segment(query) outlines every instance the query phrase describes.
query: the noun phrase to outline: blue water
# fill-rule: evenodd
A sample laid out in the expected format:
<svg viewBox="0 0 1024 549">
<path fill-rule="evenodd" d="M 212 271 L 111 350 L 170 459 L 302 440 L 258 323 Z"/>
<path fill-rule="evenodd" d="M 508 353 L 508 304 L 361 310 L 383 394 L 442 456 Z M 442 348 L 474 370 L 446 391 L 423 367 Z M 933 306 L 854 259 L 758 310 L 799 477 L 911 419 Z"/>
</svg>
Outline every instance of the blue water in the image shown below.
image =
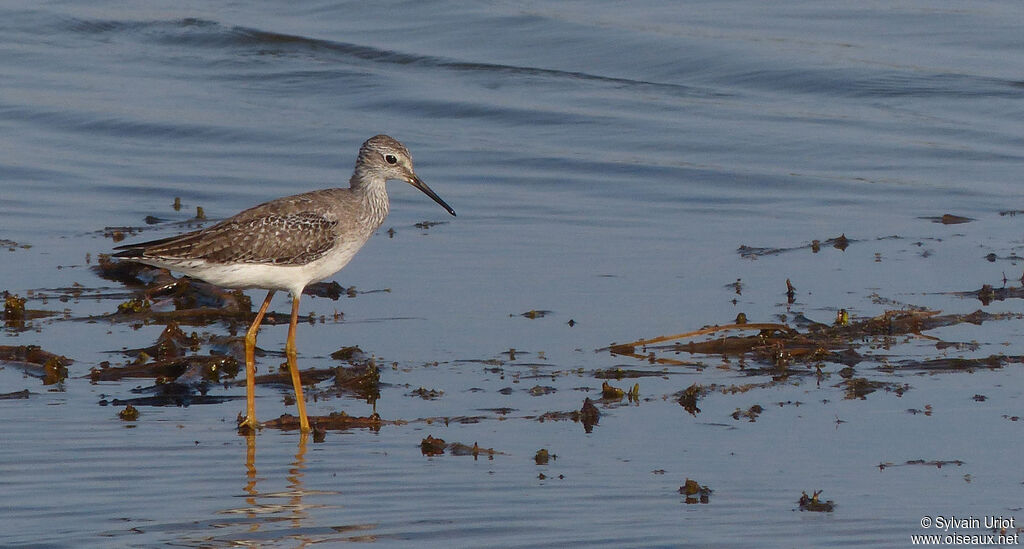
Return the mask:
<svg viewBox="0 0 1024 549">
<path fill-rule="evenodd" d="M 2 345 L 34 344 L 75 359 L 68 382 L 54 392 L 16 366 L 0 364 L 0 393 L 30 389 L 29 400 L 0 400 L 0 546 L 293 546 L 360 541 L 379 545 L 676 547 L 907 546 L 922 516 L 1020 513 L 1019 422 L 1022 380 L 1019 365 L 971 374 L 897 375 L 912 390 L 845 402 L 836 377 L 706 398 L 693 418 L 670 395 L 692 384 L 757 382 L 714 357 L 681 357 L 706 364 L 641 379 L 641 404 L 611 408 L 591 435 L 575 423 L 528 420 L 542 412 L 576 409 L 602 385 L 593 369 L 648 365 L 593 351 L 609 344 L 730 322 L 738 312 L 765 323 L 799 312 L 828 323 L 840 307 L 864 317 L 909 304 L 968 314 L 983 305 L 951 294 L 1019 280 L 1022 267 L 1008 256 L 1021 255 L 1021 216 L 999 215 L 1022 207 L 1024 160 L 1024 9 L 1017 2 L 842 2 L 530 3 L 505 4 L 324 2 L 37 3 L 12 0 L 0 7 L 0 238 L 32 247 L 0 250 L 0 290 L 36 295 L 29 307 L 64 311 L 74 318 L 110 313 L 117 299 L 44 300 L 68 287 L 123 291 L 88 268 L 114 245 L 105 226 L 147 227 L 140 239 L 172 235 L 201 208 L 214 220 L 274 197 L 346 183 L 360 142 L 377 133 L 390 133 L 411 148 L 419 175 L 457 210 L 455 219 L 413 189 L 392 182 L 392 213 L 382 230 L 334 281 L 372 292 L 338 302 L 305 298 L 302 312 L 344 319 L 299 327 L 300 366 L 337 366 L 327 355 L 345 345 L 358 345 L 385 366 L 379 413 L 409 425 L 330 434 L 325 443 L 303 446 L 295 433 L 262 432 L 250 452 L 232 427 L 241 403 L 143 410 L 137 426 L 128 429 L 100 399 L 131 397 L 130 389 L 149 380 L 91 384 L 84 376 L 101 361 L 124 362 L 120 349 L 150 346 L 163 327 L 48 319 L 4 335 Z M 1022 355 L 1019 318 L 927 334 L 978 346 L 941 350 L 925 337 L 891 342 L 896 357 Z M 493 460 L 421 456 L 418 444 L 427 434 L 502 451 Z M 856 242 L 844 252 L 828 247 L 746 259 L 738 246 L 796 247 L 844 234 Z M 831 515 L 794 512 L 801 491 L 821 490 L 840 505 Z M 369 413 L 368 405 L 350 398 L 312 401 L 310 413 Z M 709 505 L 684 505 L 678 490 L 688 476 L 715 490 Z M 279 391 L 261 388 L 256 409 L 265 420 L 288 410 Z M 877 468 L 914 459 L 964 461 L 963 466 Z M 262 330 L 260 347 L 280 350 L 286 334 L 281 326 Z M 731 412 L 757 403 L 767 410 L 755 424 L 731 419 Z M 942 225 L 923 219 L 950 213 L 975 219 L 965 225 Z M 481 423 L 427 422 L 421 418 L 478 415 Z M 437 401 L 407 396 L 419 386 L 445 391 Z M 987 312 L 1022 312 L 1010 299 L 984 307 Z M 532 460 L 542 446 L 560 457 L 545 467 Z M 799 289 L 795 305 L 784 303 L 787 277 Z M 525 391 L 536 384 L 558 389 L 536 398 Z M 518 316 L 532 308 L 552 311 L 540 320 Z M 505 421 L 484 409 L 514 408 Z M 223 325 L 197 328 L 223 336 Z M 500 374 L 483 362 L 502 359 Z M 929 404 L 931 416 L 908 414 Z M 742 296 L 726 285 L 743 280 Z M 421 230 L 417 221 L 446 221 Z"/>
</svg>

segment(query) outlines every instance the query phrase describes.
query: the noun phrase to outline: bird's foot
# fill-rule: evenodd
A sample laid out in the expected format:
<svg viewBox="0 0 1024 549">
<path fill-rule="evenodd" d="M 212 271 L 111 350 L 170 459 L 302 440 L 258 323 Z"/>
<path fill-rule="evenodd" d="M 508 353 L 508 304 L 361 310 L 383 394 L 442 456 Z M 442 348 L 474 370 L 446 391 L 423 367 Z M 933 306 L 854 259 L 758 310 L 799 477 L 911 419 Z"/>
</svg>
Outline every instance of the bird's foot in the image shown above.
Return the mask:
<svg viewBox="0 0 1024 549">
<path fill-rule="evenodd" d="M 243 416 L 240 412 L 237 418 L 238 430 L 240 434 L 246 435 L 255 434 L 257 430 L 262 427 L 259 422 L 255 418 L 255 416 Z"/>
</svg>

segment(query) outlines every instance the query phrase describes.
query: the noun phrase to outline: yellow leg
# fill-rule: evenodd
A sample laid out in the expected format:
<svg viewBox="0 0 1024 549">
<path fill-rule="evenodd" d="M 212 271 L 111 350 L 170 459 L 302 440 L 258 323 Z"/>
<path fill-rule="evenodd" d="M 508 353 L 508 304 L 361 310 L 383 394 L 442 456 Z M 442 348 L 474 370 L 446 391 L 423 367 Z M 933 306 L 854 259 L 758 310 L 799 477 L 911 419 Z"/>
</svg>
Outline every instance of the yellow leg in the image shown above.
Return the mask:
<svg viewBox="0 0 1024 549">
<path fill-rule="evenodd" d="M 255 414 L 254 392 L 255 386 L 255 346 L 257 333 L 274 294 L 274 290 L 270 289 L 252 324 L 247 331 L 245 341 L 246 379 L 247 398 L 246 417 L 239 424 L 240 428 L 248 428 L 254 431 L 259 426 Z"/>
<path fill-rule="evenodd" d="M 297 326 L 299 307 L 299 295 L 295 295 L 293 300 L 289 330 L 285 351 L 295 393 L 296 403 L 300 419 L 300 428 L 303 433 L 309 432 L 310 428 L 305 406 L 304 395 L 296 359 L 296 354 L 295 335 Z"/>
</svg>

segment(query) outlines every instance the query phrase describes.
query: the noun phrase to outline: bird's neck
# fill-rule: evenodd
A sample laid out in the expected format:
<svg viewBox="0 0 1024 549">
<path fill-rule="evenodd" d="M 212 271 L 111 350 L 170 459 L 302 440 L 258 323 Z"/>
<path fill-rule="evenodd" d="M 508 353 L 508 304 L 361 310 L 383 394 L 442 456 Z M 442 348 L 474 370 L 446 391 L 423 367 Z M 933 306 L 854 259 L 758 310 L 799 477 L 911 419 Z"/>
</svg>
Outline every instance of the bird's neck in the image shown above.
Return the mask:
<svg viewBox="0 0 1024 549">
<path fill-rule="evenodd" d="M 350 187 L 353 193 L 360 197 L 363 204 L 363 209 L 368 219 L 375 227 L 380 225 L 386 217 L 389 211 L 389 200 L 386 190 L 386 180 L 382 177 L 372 173 L 361 173 L 357 171 L 350 180 Z"/>
</svg>

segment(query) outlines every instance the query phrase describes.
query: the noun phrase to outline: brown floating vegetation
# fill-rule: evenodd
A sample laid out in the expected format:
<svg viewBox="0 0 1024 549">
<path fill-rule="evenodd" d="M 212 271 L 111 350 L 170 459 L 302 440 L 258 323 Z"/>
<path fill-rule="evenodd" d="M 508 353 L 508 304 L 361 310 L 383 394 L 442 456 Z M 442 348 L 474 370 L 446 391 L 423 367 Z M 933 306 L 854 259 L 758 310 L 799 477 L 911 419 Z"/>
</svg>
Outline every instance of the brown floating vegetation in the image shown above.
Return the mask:
<svg viewBox="0 0 1024 549">
<path fill-rule="evenodd" d="M 940 469 L 946 465 L 954 465 L 958 467 L 962 466 L 966 463 L 961 460 L 930 460 L 918 459 L 916 460 L 909 460 L 898 464 L 890 462 L 883 462 L 878 465 L 879 469 L 882 470 L 889 468 L 903 466 L 933 466 Z"/>
<path fill-rule="evenodd" d="M 431 435 L 429 435 L 424 439 L 422 440 L 420 446 L 422 455 L 431 456 L 443 455 L 446 443 L 443 439 L 435 438 Z"/>
<path fill-rule="evenodd" d="M 1015 252 L 1011 252 L 1009 256 L 1000 256 L 994 253 L 990 253 L 985 256 L 985 260 L 989 262 L 1004 261 L 1008 261 L 1012 262 L 1016 264 L 1021 261 L 1024 257 L 1018 256 Z"/>
<path fill-rule="evenodd" d="M 776 255 L 788 252 L 804 249 L 809 249 L 814 253 L 818 253 L 822 245 L 830 246 L 841 251 L 845 251 L 854 240 L 848 239 L 844 233 L 839 236 L 827 239 L 823 242 L 815 239 L 810 243 L 806 245 L 786 248 L 777 248 L 755 247 L 744 245 L 739 246 L 737 252 L 742 257 L 748 259 L 756 259 L 763 256 Z M 889 239 L 894 237 L 884 237 L 875 240 Z"/>
<path fill-rule="evenodd" d="M 32 246 L 28 244 L 19 243 L 15 241 L 7 239 L 0 239 L 0 247 L 6 248 L 12 252 L 18 249 L 30 249 Z"/>
<path fill-rule="evenodd" d="M 480 455 L 484 455 L 491 459 L 496 455 L 503 455 L 503 453 L 490 448 L 481 448 L 476 442 L 471 446 L 457 442 L 449 443 L 442 439 L 433 437 L 429 435 L 422 440 L 420 445 L 421 453 L 425 456 L 438 456 L 442 455 L 447 451 L 454 456 L 472 456 L 477 460 Z"/>
<path fill-rule="evenodd" d="M 355 286 L 344 287 L 334 281 L 329 282 L 319 282 L 307 285 L 303 290 L 303 294 L 318 297 L 324 297 L 336 301 L 343 296 L 350 298 L 356 297 L 359 293 Z M 389 289 L 385 289 L 384 292 L 389 292 Z"/>
<path fill-rule="evenodd" d="M 1009 299 L 1024 299 L 1024 287 L 1007 287 L 995 288 L 989 284 L 984 284 L 980 289 L 972 291 L 960 292 L 954 292 L 953 295 L 957 295 L 963 297 L 973 297 L 978 299 L 985 307 L 995 301 L 1003 301 Z M 1024 276 L 1021 281 L 1024 282 Z"/>
<path fill-rule="evenodd" d="M 310 424 L 328 430 L 369 429 L 378 432 L 383 425 L 402 425 L 407 422 L 400 420 L 384 420 L 377 414 L 362 417 L 358 416 L 351 416 L 343 412 L 335 412 L 325 416 L 309 416 Z M 288 414 L 284 414 L 279 417 L 262 423 L 262 427 L 286 430 L 298 430 L 300 426 L 298 417 Z"/>
<path fill-rule="evenodd" d="M 475 460 L 481 455 L 486 455 L 489 459 L 493 459 L 493 456 L 504 454 L 491 448 L 481 448 L 476 442 L 471 446 L 456 442 L 454 442 L 449 444 L 447 448 L 450 454 L 456 456 L 473 456 Z"/>
<path fill-rule="evenodd" d="M 365 353 L 357 346 L 346 346 L 330 354 L 331 359 L 348 361 L 359 360 L 365 358 Z"/>
<path fill-rule="evenodd" d="M 418 397 L 424 400 L 435 400 L 441 397 L 444 393 L 443 391 L 434 389 L 427 389 L 423 387 L 418 388 L 408 393 L 408 396 L 413 396 Z"/>
<path fill-rule="evenodd" d="M 5 322 L 18 321 L 24 320 L 25 316 L 25 307 L 26 299 L 18 296 L 9 294 L 5 296 L 4 309 L 4 318 Z"/>
<path fill-rule="evenodd" d="M 368 360 L 364 362 L 356 363 L 349 367 L 340 366 L 333 369 L 334 385 L 327 391 L 333 395 L 352 394 L 369 403 L 374 403 L 380 398 L 380 371 L 373 360 Z M 306 376 L 305 370 L 301 375 Z"/>
<path fill-rule="evenodd" d="M 164 359 L 185 356 L 187 351 L 198 352 L 200 348 L 200 338 L 196 333 L 186 334 L 177 323 L 172 321 L 168 323 L 163 331 L 158 337 L 156 343 L 150 347 L 127 353 L 134 354 L 145 353 L 157 359 Z"/>
<path fill-rule="evenodd" d="M 745 419 L 752 423 L 756 421 L 757 417 L 765 410 L 762 406 L 755 404 L 746 410 L 742 410 L 738 408 L 730 415 L 734 420 Z"/>
<path fill-rule="evenodd" d="M 656 356 L 658 351 L 664 352 L 749 357 L 766 367 L 761 369 L 745 367 L 747 373 L 786 375 L 798 373 L 789 369 L 792 364 L 799 363 L 809 365 L 819 372 L 822 363 L 831 362 L 851 367 L 873 357 L 860 355 L 858 349 L 867 345 L 874 339 L 908 336 L 943 342 L 922 332 L 937 328 L 967 323 L 979 325 L 986 321 L 1022 317 L 1015 313 L 989 313 L 979 310 L 969 314 L 948 314 L 926 309 L 889 310 L 872 318 L 853 320 L 842 310 L 833 325 L 818 323 L 805 319 L 805 331 L 801 332 L 785 324 L 771 323 L 730 324 L 706 327 L 699 330 L 617 344 L 598 350 L 660 364 L 690 365 L 678 359 Z M 994 355 L 983 359 L 955 359 L 945 358 L 923 361 L 886 362 L 880 369 L 931 369 L 997 368 L 1007 363 L 1024 361 L 1024 357 Z M 676 340 L 737 330 L 758 332 L 751 336 L 723 336 L 703 341 L 654 345 Z"/>
<path fill-rule="evenodd" d="M 591 433 L 594 426 L 600 421 L 600 412 L 589 398 L 586 398 L 581 409 L 578 413 L 578 421 L 580 421 L 584 427 L 586 433 Z M 573 418 L 575 422 L 577 419 Z"/>
<path fill-rule="evenodd" d="M 4 304 L 2 316 L 0 316 L 4 323 L 4 327 L 8 330 L 14 332 L 19 332 L 32 328 L 32 324 L 28 322 L 29 320 L 56 316 L 61 314 L 55 311 L 39 310 L 30 309 L 26 308 L 27 298 L 12 294 L 7 291 L 2 291 L 0 295 L 3 299 Z"/>
<path fill-rule="evenodd" d="M 556 388 L 551 386 L 547 386 L 535 385 L 528 390 L 528 393 L 532 396 L 541 396 L 557 392 Z"/>
<path fill-rule="evenodd" d="M 552 411 L 546 412 L 538 416 L 526 416 L 525 419 L 535 419 L 539 422 L 554 421 L 565 421 L 569 420 L 581 423 L 586 433 L 591 433 L 594 426 L 599 423 L 601 414 L 598 408 L 588 396 L 584 401 L 580 410 L 566 411 L 562 412 L 556 411 Z"/>
<path fill-rule="evenodd" d="M 625 395 L 625 391 L 621 389 L 611 386 L 606 380 L 602 385 L 602 398 L 606 400 L 613 400 L 617 401 L 622 399 Z"/>
<path fill-rule="evenodd" d="M 909 389 L 909 385 L 905 384 L 892 383 L 879 381 L 872 381 L 865 378 L 851 378 L 837 384 L 845 390 L 844 399 L 866 399 L 866 396 L 880 389 L 893 392 L 899 396 Z"/>
<path fill-rule="evenodd" d="M 21 346 L 0 346 L 0 360 L 20 367 L 26 372 L 36 377 L 42 378 L 44 385 L 55 385 L 65 380 L 68 374 L 67 366 L 75 362 L 66 357 L 48 352 L 35 345 L 23 345 Z"/>
<path fill-rule="evenodd" d="M 706 395 L 708 391 L 707 389 L 695 383 L 680 393 L 678 401 L 683 408 L 692 415 L 695 416 L 702 411 L 700 409 L 697 405 L 698 400 Z"/>
<path fill-rule="evenodd" d="M 913 408 L 907 409 L 907 412 L 913 415 L 922 414 L 926 416 L 931 416 L 933 412 L 933 408 L 930 404 L 926 404 L 923 409 L 919 409 Z"/>
<path fill-rule="evenodd" d="M 117 306 L 117 314 L 134 314 L 146 312 L 150 310 L 149 302 L 144 299 L 138 298 L 133 298 L 122 303 Z"/>
<path fill-rule="evenodd" d="M 301 378 L 303 385 L 312 386 L 333 378 L 333 385 L 316 393 L 314 397 L 318 399 L 345 394 L 353 394 L 361 399 L 371 403 L 375 402 L 380 394 L 380 373 L 374 362 L 372 360 L 349 367 L 316 368 L 301 370 Z M 291 376 L 287 368 L 287 363 L 282 363 L 281 367 L 275 372 L 255 376 L 254 381 L 255 385 L 272 385 L 292 388 Z M 237 385 L 245 384 L 244 379 L 233 382 Z"/>
<path fill-rule="evenodd" d="M 818 386 L 829 385 L 842 391 L 842 398 L 863 400 L 873 393 L 883 392 L 902 397 L 912 386 L 905 381 L 888 376 L 877 380 L 863 374 L 870 372 L 893 373 L 925 373 L 968 372 L 997 369 L 1024 362 L 1024 355 L 992 354 L 988 356 L 960 357 L 947 356 L 951 348 L 975 353 L 980 347 L 977 343 L 948 342 L 927 334 L 929 330 L 960 325 L 980 325 L 986 322 L 1024 318 L 1020 313 L 990 313 L 980 310 L 965 314 L 944 314 L 940 311 L 906 306 L 867 318 L 853 318 L 841 308 L 832 324 L 815 322 L 798 313 L 793 318 L 794 324 L 740 322 L 703 328 L 683 333 L 642 339 L 598 349 L 614 356 L 624 356 L 660 366 L 670 371 L 682 365 L 698 372 L 710 367 L 735 371 L 748 376 L 768 376 L 766 381 L 738 385 L 694 384 L 666 398 L 674 398 L 693 417 L 701 412 L 699 400 L 711 392 L 730 394 L 787 382 L 791 378 L 812 377 Z M 923 341 L 942 354 L 933 358 L 900 358 L 878 352 L 915 340 Z M 617 379 L 654 373 L 617 368 L 594 373 L 598 379 Z M 765 408 L 754 404 L 748 408 L 735 408 L 732 419 L 755 422 Z M 602 391 L 603 403 L 618 398 L 623 391 L 604 380 Z M 696 360 L 684 360 L 677 355 L 707 355 Z M 707 356 L 721 360 L 717 366 L 707 363 Z M 875 296 L 875 303 L 887 303 L 884 299 Z M 832 375 L 842 379 L 827 383 Z M 690 340 L 700 336 L 711 336 L 702 340 Z M 923 413 L 930 415 L 930 405 Z M 982 293 L 991 292 L 986 286 Z"/>
<path fill-rule="evenodd" d="M 119 367 L 103 366 L 91 369 L 89 377 L 92 382 L 120 380 L 126 378 L 155 378 L 160 383 L 167 383 L 177 379 L 188 372 L 198 372 L 206 381 L 219 382 L 222 376 L 235 378 L 239 370 L 239 363 L 234 357 L 228 356 L 193 355 L 184 357 L 175 357 L 159 359 L 149 361 L 149 356 L 144 353 L 138 356 L 139 362 Z"/>
<path fill-rule="evenodd" d="M 139 418 L 140 414 L 139 410 L 135 407 L 129 404 L 118 413 L 119 418 L 124 421 L 135 421 Z"/>
<path fill-rule="evenodd" d="M 605 380 L 602 385 L 602 400 L 620 402 L 624 397 L 628 397 L 629 402 L 639 402 L 639 383 L 635 383 L 628 391 L 612 386 Z"/>
<path fill-rule="evenodd" d="M 613 344 L 597 351 L 609 351 L 613 354 L 624 355 L 635 354 L 635 348 L 641 346 L 647 346 L 651 344 L 709 334 L 722 331 L 735 330 L 761 330 L 763 334 L 765 330 L 795 333 L 793 329 L 783 324 L 771 323 L 744 323 L 742 324 L 730 324 L 703 328 L 699 330 L 672 335 L 638 340 L 623 344 Z"/>
<path fill-rule="evenodd" d="M 708 504 L 710 496 L 713 491 L 707 485 L 701 485 L 696 481 L 687 477 L 683 485 L 679 487 L 679 493 L 685 495 L 685 504 Z"/>
<path fill-rule="evenodd" d="M 600 369 L 593 370 L 592 376 L 598 379 L 610 379 L 619 380 L 646 377 L 662 377 L 667 378 L 668 375 L 678 373 L 663 368 L 656 371 L 625 369 L 621 367 L 612 367 L 614 368 Z M 692 364 L 697 366 L 697 363 Z"/>
<path fill-rule="evenodd" d="M 464 424 L 475 424 L 491 418 L 482 415 L 480 416 L 456 416 L 434 417 L 422 418 L 418 420 L 426 423 L 430 425 L 436 422 L 439 422 L 447 426 L 453 423 Z"/>
<path fill-rule="evenodd" d="M 829 500 L 824 502 L 820 501 L 821 490 L 813 492 L 812 496 L 808 496 L 805 491 L 803 492 L 798 502 L 800 511 L 819 512 L 833 512 L 836 504 L 831 500 Z"/>
<path fill-rule="evenodd" d="M 43 381 L 44 385 L 54 385 L 60 383 L 66 379 L 68 375 L 68 370 L 63 360 L 56 357 L 52 357 L 44 363 L 43 368 L 44 374 Z"/>
<path fill-rule="evenodd" d="M 946 225 L 967 223 L 975 220 L 976 219 L 950 214 L 946 213 L 941 216 L 926 217 L 922 217 L 919 219 L 929 220 L 935 223 L 945 224 Z"/>
</svg>

